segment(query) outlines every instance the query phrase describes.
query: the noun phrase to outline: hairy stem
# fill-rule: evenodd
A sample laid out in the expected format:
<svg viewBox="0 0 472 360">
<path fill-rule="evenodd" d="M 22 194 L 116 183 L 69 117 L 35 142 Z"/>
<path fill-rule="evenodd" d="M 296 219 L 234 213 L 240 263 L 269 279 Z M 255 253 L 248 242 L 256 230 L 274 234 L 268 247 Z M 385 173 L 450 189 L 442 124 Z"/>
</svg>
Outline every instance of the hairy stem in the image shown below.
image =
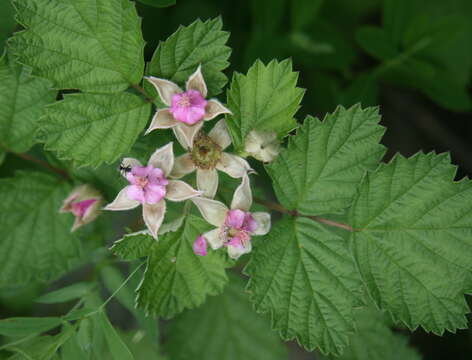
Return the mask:
<svg viewBox="0 0 472 360">
<path fill-rule="evenodd" d="M 27 161 L 32 162 L 42 167 L 59 175 L 68 181 L 72 180 L 71 179 L 71 178 L 67 171 L 64 170 L 53 166 L 51 165 L 47 162 L 40 159 L 35 158 L 28 154 L 24 153 L 20 153 L 14 152 L 5 147 L 1 145 L 0 144 L 0 148 L 2 148 L 5 152 L 10 153 L 18 157 Z"/>
<path fill-rule="evenodd" d="M 151 96 L 150 97 L 144 89 L 144 88 L 137 84 L 132 84 L 131 87 L 137 91 L 145 97 L 147 101 L 152 103 L 154 100 Z"/>
<path fill-rule="evenodd" d="M 317 216 L 313 216 L 303 215 L 299 213 L 295 210 L 289 210 L 285 208 L 280 204 L 272 202 L 257 198 L 253 198 L 255 202 L 267 208 L 268 209 L 293 216 L 305 217 L 323 224 L 331 226 L 340 228 L 352 232 L 356 230 L 349 225 L 341 223 L 331 220 L 327 219 Z"/>
</svg>

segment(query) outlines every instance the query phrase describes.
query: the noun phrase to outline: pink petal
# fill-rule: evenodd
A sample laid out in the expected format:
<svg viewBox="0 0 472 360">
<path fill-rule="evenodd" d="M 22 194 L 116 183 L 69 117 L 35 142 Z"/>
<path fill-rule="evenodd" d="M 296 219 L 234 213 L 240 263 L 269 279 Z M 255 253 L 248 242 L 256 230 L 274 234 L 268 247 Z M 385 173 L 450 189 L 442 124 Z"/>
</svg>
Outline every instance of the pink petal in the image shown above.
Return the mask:
<svg viewBox="0 0 472 360">
<path fill-rule="evenodd" d="M 141 203 L 141 204 L 145 203 L 145 196 L 143 188 L 139 186 L 135 185 L 131 185 L 127 187 L 127 195 L 129 199 L 137 201 Z"/>
<path fill-rule="evenodd" d="M 97 199 L 89 199 L 81 201 L 72 204 L 72 212 L 76 217 L 83 218 L 88 209 L 95 203 L 97 202 Z"/>
<path fill-rule="evenodd" d="M 256 220 L 254 218 L 251 213 L 247 212 L 245 215 L 243 226 L 243 230 L 248 231 L 246 232 L 253 233 L 258 228 L 258 224 Z"/>
<path fill-rule="evenodd" d="M 199 235 L 201 236 L 198 236 L 193 245 L 193 250 L 196 255 L 202 256 L 206 256 L 207 254 L 207 243 L 205 238 L 203 235 Z"/>
<path fill-rule="evenodd" d="M 225 223 L 228 226 L 237 229 L 242 229 L 245 218 L 245 212 L 241 210 L 237 209 L 231 209 L 233 210 L 229 210 L 226 216 Z"/>
<path fill-rule="evenodd" d="M 164 186 L 154 185 L 149 185 L 151 186 L 146 186 L 144 189 L 144 194 L 145 202 L 148 204 L 155 204 L 162 200 L 165 196 L 166 194 L 166 190 Z"/>
</svg>

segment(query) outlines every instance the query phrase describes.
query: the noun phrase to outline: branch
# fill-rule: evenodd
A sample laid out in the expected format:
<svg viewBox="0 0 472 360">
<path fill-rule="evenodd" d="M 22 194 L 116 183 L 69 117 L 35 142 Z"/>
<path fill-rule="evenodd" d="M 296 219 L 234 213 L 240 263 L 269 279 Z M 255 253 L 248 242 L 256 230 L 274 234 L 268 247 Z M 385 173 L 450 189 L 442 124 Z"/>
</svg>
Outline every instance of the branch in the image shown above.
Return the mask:
<svg viewBox="0 0 472 360">
<path fill-rule="evenodd" d="M 144 89 L 144 88 L 137 84 L 132 84 L 131 87 L 137 91 L 145 97 L 147 101 L 152 103 L 154 100 L 151 96 L 150 97 Z"/>
<path fill-rule="evenodd" d="M 27 161 L 33 162 L 34 163 L 42 167 L 59 175 L 68 181 L 71 181 L 71 178 L 67 171 L 53 166 L 48 163 L 47 162 L 40 159 L 35 158 L 25 153 L 16 153 L 1 145 L 0 144 L 0 148 L 2 148 L 5 152 L 10 153 L 14 155 Z"/>
<path fill-rule="evenodd" d="M 313 216 L 303 215 L 299 213 L 295 210 L 289 210 L 285 208 L 280 204 L 271 202 L 257 198 L 253 198 L 255 202 L 267 208 L 268 209 L 293 216 L 305 217 L 320 223 L 331 226 L 336 227 L 352 232 L 356 230 L 349 225 L 341 223 L 331 220 L 327 219 L 317 216 Z"/>
</svg>

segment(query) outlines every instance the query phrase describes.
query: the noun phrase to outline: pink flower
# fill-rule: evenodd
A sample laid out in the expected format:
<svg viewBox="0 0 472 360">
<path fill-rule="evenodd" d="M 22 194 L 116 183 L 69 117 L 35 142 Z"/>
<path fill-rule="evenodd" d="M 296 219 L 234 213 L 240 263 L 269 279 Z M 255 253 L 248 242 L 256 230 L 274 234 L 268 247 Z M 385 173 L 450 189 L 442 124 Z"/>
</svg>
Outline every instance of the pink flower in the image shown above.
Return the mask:
<svg viewBox="0 0 472 360">
<path fill-rule="evenodd" d="M 195 254 L 202 256 L 206 256 L 207 254 L 207 244 L 206 240 L 204 236 L 200 235 L 201 236 L 198 236 L 193 245 L 193 250 Z"/>
<path fill-rule="evenodd" d="M 99 214 L 103 199 L 100 193 L 90 185 L 82 185 L 75 188 L 71 193 L 64 201 L 63 205 L 59 211 L 63 213 L 70 212 L 75 216 L 75 220 L 71 230 L 72 232 L 76 230 L 80 227 L 91 222 L 96 219 Z"/>
<path fill-rule="evenodd" d="M 169 182 L 165 177 L 163 171 L 159 168 L 154 168 L 151 164 L 145 167 L 141 166 L 136 166 L 132 167 L 131 171 L 126 174 L 127 180 L 132 184 L 128 187 L 127 194 L 129 198 L 138 201 L 142 204 L 146 203 L 149 204 L 157 204 L 166 194 L 166 187 Z"/>
<path fill-rule="evenodd" d="M 130 184 L 120 191 L 114 201 L 106 206 L 105 210 L 119 211 L 132 209 L 142 204 L 143 208 L 143 219 L 151 235 L 156 239 L 160 228 L 164 219 L 166 208 L 166 204 L 165 200 L 176 201 L 183 201 L 202 194 L 195 190 L 183 181 L 175 180 L 167 180 L 167 177 L 170 173 L 174 165 L 174 156 L 171 142 L 161 148 L 157 149 L 151 156 L 147 166 L 143 166 L 138 160 L 131 158 L 125 158 L 122 163 L 121 168 L 126 169 L 123 173 Z"/>
<path fill-rule="evenodd" d="M 253 170 L 245 159 L 233 154 L 223 151 L 231 145 L 231 138 L 228 132 L 225 120 L 221 118 L 207 135 L 201 132 L 195 137 L 188 153 L 182 155 L 176 158 L 174 168 L 170 177 L 180 178 L 196 170 L 197 189 L 202 191 L 205 197 L 213 198 L 217 191 L 219 180 L 217 170 L 224 172 L 234 178 L 241 178 L 247 173 L 253 172 Z M 185 143 L 180 144 L 185 148 Z"/>
<path fill-rule="evenodd" d="M 264 235 L 270 230 L 270 214 L 263 212 L 249 212 L 252 202 L 252 195 L 248 176 L 244 174 L 241 185 L 235 191 L 231 205 L 231 209 L 229 209 L 222 203 L 218 201 L 202 197 L 193 198 L 192 200 L 206 220 L 217 228 L 208 232 L 203 235 L 213 249 L 217 249 L 223 246 L 227 248 L 229 257 L 236 259 L 239 258 L 242 254 L 249 253 L 252 249 L 251 239 L 253 235 Z"/>
<path fill-rule="evenodd" d="M 194 137 L 199 131 L 203 125 L 203 121 L 211 120 L 219 115 L 232 112 L 215 99 L 205 100 L 208 90 L 201 71 L 200 65 L 195 72 L 190 76 L 186 83 L 186 91 L 184 91 L 176 84 L 168 80 L 154 77 L 148 77 L 147 79 L 156 89 L 162 101 L 169 108 L 160 109 L 156 112 L 148 129 L 147 128 L 146 134 L 156 129 L 168 129 L 172 128 L 176 137 L 179 141 L 186 149 L 192 147 Z"/>
<path fill-rule="evenodd" d="M 169 110 L 175 119 L 189 125 L 193 125 L 204 118 L 205 114 L 205 109 L 208 102 L 207 102 L 199 91 L 190 89 L 182 93 L 174 94 L 172 98 L 172 104 Z"/>
</svg>

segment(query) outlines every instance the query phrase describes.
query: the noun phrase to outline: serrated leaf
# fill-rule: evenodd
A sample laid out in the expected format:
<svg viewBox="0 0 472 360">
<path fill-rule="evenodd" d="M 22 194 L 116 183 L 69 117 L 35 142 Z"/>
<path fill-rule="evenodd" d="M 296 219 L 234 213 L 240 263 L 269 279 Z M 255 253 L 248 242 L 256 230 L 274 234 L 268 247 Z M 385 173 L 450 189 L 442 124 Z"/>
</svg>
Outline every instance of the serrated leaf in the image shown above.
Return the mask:
<svg viewBox="0 0 472 360">
<path fill-rule="evenodd" d="M 156 241 L 146 232 L 144 231 L 140 233 L 127 234 L 121 239 L 116 241 L 111 248 L 112 252 L 124 260 L 132 261 L 149 255 L 152 247 Z"/>
<path fill-rule="evenodd" d="M 128 0 L 100 0 L 96 1 L 82 0 L 67 1 L 59 0 L 12 0 L 18 11 L 18 20 L 27 30 L 16 33 L 11 42 L 12 49 L 22 63 L 31 66 L 36 74 L 54 81 L 58 88 L 97 92 L 118 92 L 127 89 L 129 85 L 139 83 L 143 75 L 144 67 L 143 49 L 144 45 L 140 27 L 141 23 L 133 3 Z"/>
<path fill-rule="evenodd" d="M 105 162 L 111 163 L 117 160 L 123 154 L 129 151 L 148 121 L 152 105 L 139 97 L 129 93 L 120 94 L 78 94 L 66 95 L 63 100 L 47 108 L 47 112 L 41 124 L 41 132 L 47 149 L 57 152 L 58 157 L 64 160 L 73 160 L 79 165 L 97 166 Z"/>
<path fill-rule="evenodd" d="M 267 236 L 257 246 L 245 271 L 250 277 L 248 289 L 256 310 L 260 312 L 271 311 L 274 329 L 279 330 L 283 340 L 295 339 L 309 351 L 318 348 L 323 352 L 339 355 L 347 344 L 349 336 L 354 330 L 353 307 L 360 303 L 359 296 L 361 284 L 351 256 L 347 249 L 346 241 L 334 232 L 314 221 L 306 218 L 290 218 L 286 217 L 275 225 Z"/>
<path fill-rule="evenodd" d="M 272 180 L 278 200 L 287 208 L 291 210 L 296 210 L 305 215 L 315 215 L 331 213 L 338 213 L 351 204 L 354 197 L 357 186 L 367 170 L 375 167 L 383 156 L 385 149 L 379 142 L 384 132 L 384 128 L 378 124 L 380 118 L 377 108 L 369 108 L 363 109 L 357 105 L 347 109 L 339 106 L 334 113 L 326 116 L 322 123 L 318 118 L 308 117 L 295 136 L 291 137 L 287 149 L 281 152 L 278 158 L 266 168 Z"/>
<path fill-rule="evenodd" d="M 61 318 L 53 317 L 42 317 L 38 318 L 34 317 L 20 317 L 16 318 L 11 318 L 0 320 L 0 334 L 6 336 L 16 337 L 20 337 L 27 336 L 33 334 L 38 334 L 54 328 L 60 325 L 62 321 Z"/>
<path fill-rule="evenodd" d="M 420 360 L 421 357 L 412 347 L 408 346 L 408 340 L 405 336 L 393 332 L 389 327 L 382 314 L 377 310 L 370 308 L 365 308 L 356 311 L 356 326 L 357 332 L 351 336 L 349 345 L 345 350 L 343 355 L 339 357 L 329 357 L 329 359 L 348 360 L 399 360 Z"/>
<path fill-rule="evenodd" d="M 185 360 L 190 359 L 211 360 L 215 359 L 224 360 L 258 360 L 262 359 L 279 360 L 287 359 L 287 352 L 276 333 L 271 331 L 269 320 L 255 313 L 244 290 L 243 281 L 235 276 L 231 276 L 230 281 L 223 294 L 216 297 L 210 297 L 204 305 L 195 310 L 187 311 L 172 321 L 169 331 L 169 341 L 166 345 L 166 349 L 173 360 Z"/>
<path fill-rule="evenodd" d="M 208 295 L 216 295 L 220 293 L 227 281 L 225 270 L 226 262 L 222 252 L 210 252 L 207 256 L 203 257 L 194 254 L 192 246 L 197 236 L 211 229 L 202 219 L 189 214 L 185 219 L 184 225 L 177 232 L 170 232 L 159 237 L 159 241 L 155 241 L 148 251 L 147 265 L 143 280 L 137 290 L 137 303 L 147 314 L 151 314 L 166 318 L 171 317 L 187 308 L 193 308 L 203 303 Z"/>
<path fill-rule="evenodd" d="M 45 294 L 37 298 L 35 301 L 39 303 L 49 304 L 65 302 L 80 298 L 90 292 L 95 285 L 96 284 L 84 282 L 79 282 L 51 292 Z"/>
<path fill-rule="evenodd" d="M 472 256 L 472 215 L 471 211 L 472 185 L 470 181 L 453 182 L 456 171 L 447 154 L 418 154 L 408 159 L 398 155 L 388 164 L 382 166 L 365 178 L 350 213 L 351 225 L 358 230 L 352 233 L 352 246 L 357 264 L 369 293 L 381 309 L 389 310 L 394 319 L 402 321 L 411 329 L 421 326 L 428 331 L 441 334 L 446 330 L 453 331 L 467 326 L 465 315 L 469 310 L 463 296 L 472 286 L 470 260 Z"/>
<path fill-rule="evenodd" d="M 188 26 L 182 26 L 165 41 L 160 43 L 153 56 L 148 68 L 150 75 L 167 79 L 179 84 L 184 84 L 190 75 L 201 65 L 204 78 L 211 96 L 219 94 L 224 86 L 227 82 L 227 77 L 223 74 L 223 70 L 229 66 L 228 59 L 232 50 L 226 44 L 229 37 L 229 33 L 221 30 L 223 25 L 221 18 L 215 18 L 204 22 L 197 20 Z"/>
<path fill-rule="evenodd" d="M 70 185 L 65 183 L 56 177 L 34 172 L 18 172 L 14 178 L 0 179 L 0 226 L 2 233 L 0 240 L 0 287 L 25 285 L 32 282 L 45 282 L 57 278 L 74 265 L 81 255 L 81 245 L 79 239 L 74 235 L 70 233 L 73 217 L 66 214 L 59 215 L 58 211 L 70 190 Z"/>
<path fill-rule="evenodd" d="M 50 89 L 51 85 L 49 81 L 31 76 L 30 71 L 24 67 L 18 65 L 11 61 L 7 62 L 6 57 L 0 59 L 0 144 L 15 152 L 27 152 L 35 142 L 40 118 L 44 112 L 44 107 L 55 100 L 56 92 Z"/>
<path fill-rule="evenodd" d="M 227 103 L 233 114 L 227 117 L 227 122 L 236 150 L 243 150 L 246 135 L 252 130 L 256 129 L 276 132 L 279 137 L 283 137 L 297 126 L 294 116 L 298 109 L 304 93 L 303 89 L 296 87 L 298 74 L 292 71 L 292 64 L 290 60 L 285 60 L 281 62 L 274 60 L 267 65 L 258 60 L 249 70 L 246 75 L 234 73 L 231 86 L 227 94 Z"/>
</svg>

